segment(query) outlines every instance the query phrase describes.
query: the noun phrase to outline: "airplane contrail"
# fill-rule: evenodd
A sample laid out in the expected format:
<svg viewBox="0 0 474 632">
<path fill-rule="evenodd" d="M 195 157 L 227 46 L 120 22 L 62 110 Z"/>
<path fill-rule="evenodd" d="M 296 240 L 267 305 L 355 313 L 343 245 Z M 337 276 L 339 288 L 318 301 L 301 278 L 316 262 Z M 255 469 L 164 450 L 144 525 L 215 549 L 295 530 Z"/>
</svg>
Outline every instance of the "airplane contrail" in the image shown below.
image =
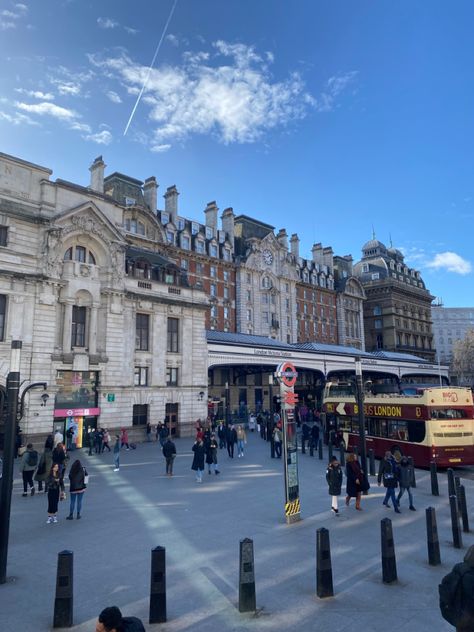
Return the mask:
<svg viewBox="0 0 474 632">
<path fill-rule="evenodd" d="M 124 131 L 123 136 L 125 136 L 128 130 L 143 93 L 145 88 L 147 84 L 157 56 L 159 52 L 160 48 L 165 36 L 172 17 L 177 4 L 178 0 L 174 0 L 174 3 L 172 7 L 166 23 L 159 41 L 155 51 L 154 55 L 143 84 L 132 111 Z"/>
</svg>

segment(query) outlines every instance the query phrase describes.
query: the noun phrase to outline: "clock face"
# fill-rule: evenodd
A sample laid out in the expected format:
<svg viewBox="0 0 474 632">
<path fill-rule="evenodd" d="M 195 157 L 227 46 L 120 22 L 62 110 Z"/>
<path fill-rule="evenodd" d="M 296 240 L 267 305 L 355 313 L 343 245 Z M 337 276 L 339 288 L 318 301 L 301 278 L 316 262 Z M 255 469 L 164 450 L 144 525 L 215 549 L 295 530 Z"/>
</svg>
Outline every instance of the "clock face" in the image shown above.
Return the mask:
<svg viewBox="0 0 474 632">
<path fill-rule="evenodd" d="M 271 265 L 273 261 L 273 257 L 272 252 L 268 250 L 264 250 L 262 254 L 263 258 L 263 260 L 267 265 Z"/>
</svg>

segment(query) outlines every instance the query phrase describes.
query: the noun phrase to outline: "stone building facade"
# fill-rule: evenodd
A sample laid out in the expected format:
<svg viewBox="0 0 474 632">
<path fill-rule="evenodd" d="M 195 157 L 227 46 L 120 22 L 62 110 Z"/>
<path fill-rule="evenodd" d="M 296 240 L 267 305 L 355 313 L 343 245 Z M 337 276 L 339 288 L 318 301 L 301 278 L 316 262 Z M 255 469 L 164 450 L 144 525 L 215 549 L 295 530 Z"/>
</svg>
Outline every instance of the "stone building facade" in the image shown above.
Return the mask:
<svg viewBox="0 0 474 632">
<path fill-rule="evenodd" d="M 419 271 L 408 267 L 405 263 L 403 254 L 395 248 L 388 248 L 374 237 L 362 247 L 362 260 L 354 265 L 354 274 L 362 284 L 367 298 L 364 303 L 364 324 L 366 351 L 382 350 L 414 354 L 431 362 L 435 360 L 436 353 L 433 342 L 431 311 L 431 304 L 434 298 L 426 288 Z"/>
<path fill-rule="evenodd" d="M 3 236 L 0 248 L 0 297 L 1 314 L 0 369 L 3 384 L 9 367 L 11 340 L 22 340 L 21 378 L 27 381 L 47 381 L 49 397 L 45 407 L 34 389 L 29 393 L 21 426 L 24 435 L 42 437 L 57 427 L 73 426 L 80 443 L 89 428 L 97 425 L 111 428 L 140 426 L 141 432 L 146 419 L 154 423 L 167 417 L 174 430 L 182 434 L 190 433 L 195 419 L 207 415 L 207 355 L 205 328 L 208 299 L 200 287 L 190 286 L 187 273 L 168 256 L 169 245 L 165 229 L 156 213 L 156 182 L 150 178 L 144 185 L 119 177 L 104 179 L 104 162 L 99 157 L 92 166 L 90 187 L 84 187 L 61 180 L 50 181 L 51 171 L 46 168 L 0 153 L 0 232 Z"/>
</svg>

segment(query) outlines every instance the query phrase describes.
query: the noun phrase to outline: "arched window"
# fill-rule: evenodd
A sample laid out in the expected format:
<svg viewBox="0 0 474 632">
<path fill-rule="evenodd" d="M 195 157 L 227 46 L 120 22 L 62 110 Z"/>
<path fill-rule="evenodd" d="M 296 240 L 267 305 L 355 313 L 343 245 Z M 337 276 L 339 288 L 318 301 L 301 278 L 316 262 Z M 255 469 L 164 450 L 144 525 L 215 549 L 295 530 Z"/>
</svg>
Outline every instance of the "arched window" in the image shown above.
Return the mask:
<svg viewBox="0 0 474 632">
<path fill-rule="evenodd" d="M 96 262 L 94 254 L 88 249 L 82 246 L 75 245 L 77 246 L 72 246 L 66 250 L 63 259 L 65 261 L 70 261 L 72 260 L 83 263 L 88 263 L 96 266 Z"/>
</svg>

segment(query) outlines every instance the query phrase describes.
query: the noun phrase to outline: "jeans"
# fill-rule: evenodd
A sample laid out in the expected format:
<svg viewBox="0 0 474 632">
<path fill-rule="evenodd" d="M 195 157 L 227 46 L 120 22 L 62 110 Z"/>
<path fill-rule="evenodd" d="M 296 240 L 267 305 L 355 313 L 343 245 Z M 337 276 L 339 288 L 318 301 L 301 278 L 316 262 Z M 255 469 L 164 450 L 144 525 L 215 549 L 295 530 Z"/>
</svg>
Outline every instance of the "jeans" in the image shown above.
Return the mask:
<svg viewBox="0 0 474 632">
<path fill-rule="evenodd" d="M 394 508 L 397 508 L 398 504 L 395 495 L 395 488 L 391 487 L 387 487 L 386 490 L 385 498 L 384 499 L 383 504 L 387 505 L 389 500 L 391 498 Z"/>
<path fill-rule="evenodd" d="M 77 514 L 79 515 L 81 512 L 84 493 L 84 492 L 80 493 L 70 493 L 70 515 L 72 515 L 73 514 L 76 503 L 76 496 L 77 498 Z"/>
<path fill-rule="evenodd" d="M 23 485 L 23 489 L 24 493 L 27 493 L 27 484 L 29 485 L 31 489 L 35 489 L 34 488 L 33 478 L 34 470 L 23 470 L 22 473 Z"/>
<path fill-rule="evenodd" d="M 406 488 L 404 487 L 400 487 L 400 489 L 397 500 L 399 504 L 400 500 L 406 490 L 408 492 L 409 500 L 409 506 L 412 507 L 413 505 L 413 496 L 410 487 Z"/>
<path fill-rule="evenodd" d="M 274 442 L 275 450 L 275 454 L 277 458 L 281 458 L 282 452 L 281 443 L 279 440 L 278 442 Z"/>
<path fill-rule="evenodd" d="M 196 472 L 196 481 L 198 482 L 202 482 L 202 480 L 203 470 L 197 469 Z"/>
<path fill-rule="evenodd" d="M 115 453 L 114 451 L 114 460 L 115 468 L 118 469 L 119 469 L 120 453 Z"/>
<path fill-rule="evenodd" d="M 238 441 L 238 454 L 239 456 L 244 454 L 244 440 L 240 439 Z"/>
<path fill-rule="evenodd" d="M 171 475 L 173 474 L 173 467 L 174 457 L 166 457 L 166 474 Z"/>
</svg>

